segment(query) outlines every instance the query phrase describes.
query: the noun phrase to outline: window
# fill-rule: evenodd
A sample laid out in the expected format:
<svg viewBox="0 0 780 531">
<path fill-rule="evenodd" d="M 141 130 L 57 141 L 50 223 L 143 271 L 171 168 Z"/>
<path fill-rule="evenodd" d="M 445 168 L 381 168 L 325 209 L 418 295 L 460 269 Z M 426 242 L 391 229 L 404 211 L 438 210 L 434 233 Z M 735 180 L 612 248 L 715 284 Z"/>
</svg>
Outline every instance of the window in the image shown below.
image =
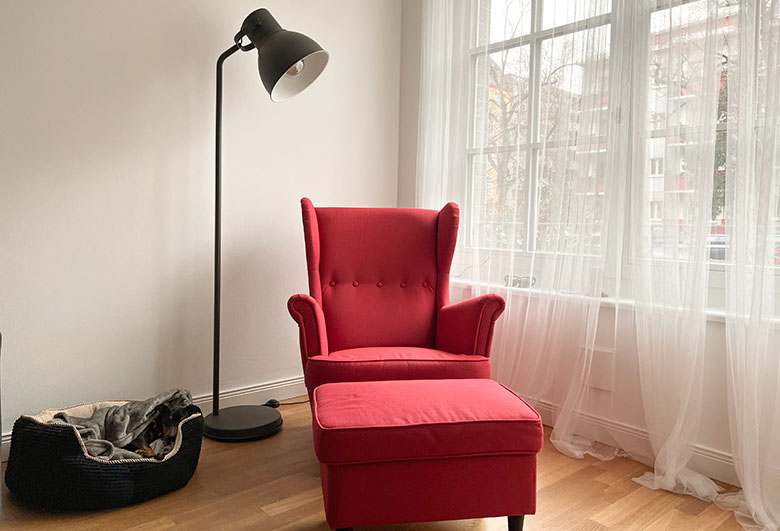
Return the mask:
<svg viewBox="0 0 780 531">
<path fill-rule="evenodd" d="M 661 157 L 650 158 L 650 176 L 663 176 L 664 171 L 663 168 L 663 162 L 665 160 Z"/>
<path fill-rule="evenodd" d="M 471 102 L 468 156 L 471 236 L 475 228 L 480 247 L 526 251 L 558 251 L 575 243 L 561 241 L 552 235 L 581 232 L 573 229 L 575 224 L 587 223 L 595 239 L 600 232 L 600 213 L 604 195 L 603 180 L 606 157 L 607 98 L 603 95 L 608 82 L 608 60 L 611 1 L 594 1 L 586 13 L 570 9 L 563 3 L 538 0 L 474 0 L 474 26 L 471 54 Z M 556 200 L 562 193 L 583 195 L 591 207 L 584 215 L 567 218 Z M 574 171 L 587 174 L 587 185 L 574 190 Z M 599 49 L 607 55 L 597 56 L 582 51 Z M 597 79 L 584 79 L 585 75 L 596 75 Z"/>
<path fill-rule="evenodd" d="M 469 222 L 481 248 L 560 252 L 570 245 L 561 245 L 561 234 L 583 234 L 583 222 L 593 234 L 599 234 L 607 159 L 609 56 L 613 18 L 611 1 L 574 2 L 535 0 L 474 0 L 474 24 L 471 57 L 470 119 L 468 145 L 468 182 Z M 662 3 L 650 16 L 648 67 L 647 151 L 645 183 L 631 183 L 646 188 L 648 204 L 643 207 L 650 222 L 654 253 L 664 257 L 663 219 L 680 218 L 680 256 L 686 255 L 690 241 L 684 229 L 695 205 L 697 175 L 690 169 L 701 140 L 693 132 L 701 89 L 701 36 L 707 13 L 707 0 L 682 0 Z M 729 130 L 734 126 L 728 113 L 728 46 L 736 27 L 736 7 L 723 0 L 718 10 L 720 34 L 718 55 L 723 58 L 716 115 L 712 130 L 715 140 L 711 226 L 708 242 L 711 261 L 725 260 L 725 210 L 726 149 Z M 581 215 L 567 219 L 561 212 L 560 196 L 576 183 L 590 199 Z"/>
<path fill-rule="evenodd" d="M 650 218 L 653 220 L 662 220 L 662 201 L 655 200 L 650 202 Z"/>
<path fill-rule="evenodd" d="M 692 126 L 698 122 L 702 108 L 701 101 L 703 73 L 701 69 L 705 52 L 702 40 L 708 17 L 708 6 L 706 0 L 690 0 L 653 12 L 650 17 L 650 43 L 648 71 L 648 122 L 650 130 L 647 149 L 649 160 L 646 186 L 649 186 L 650 216 L 653 233 L 653 252 L 659 256 L 668 255 L 668 249 L 664 250 L 663 221 L 678 216 L 680 227 L 680 257 L 688 256 L 690 240 L 690 228 L 686 224 L 694 204 L 698 176 L 691 171 L 691 162 L 699 153 L 701 141 L 715 140 L 715 160 L 712 177 L 713 187 L 710 231 L 707 238 L 709 259 L 716 262 L 725 260 L 726 241 L 724 216 L 726 147 L 729 128 L 734 125 L 728 120 L 728 74 L 727 63 L 729 42 L 736 30 L 735 24 L 737 7 L 724 0 L 718 8 L 718 53 L 722 59 L 718 90 L 717 110 L 713 120 L 710 139 L 702 139 Z M 669 171 L 665 178 L 664 171 L 665 164 Z M 658 215 L 659 210 L 667 214 Z"/>
</svg>

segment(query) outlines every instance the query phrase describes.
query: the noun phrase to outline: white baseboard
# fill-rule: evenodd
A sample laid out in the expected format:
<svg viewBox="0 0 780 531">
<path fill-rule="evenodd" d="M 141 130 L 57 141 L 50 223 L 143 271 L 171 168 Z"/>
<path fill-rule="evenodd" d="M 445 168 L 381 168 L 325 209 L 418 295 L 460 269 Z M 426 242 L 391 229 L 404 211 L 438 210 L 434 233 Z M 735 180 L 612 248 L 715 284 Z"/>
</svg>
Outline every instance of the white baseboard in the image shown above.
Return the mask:
<svg viewBox="0 0 780 531">
<path fill-rule="evenodd" d="M 2 434 L 0 445 L 0 462 L 5 462 L 8 458 L 8 454 L 10 446 L 11 436 L 11 432 Z"/>
<path fill-rule="evenodd" d="M 220 408 L 238 405 L 255 404 L 262 404 L 271 398 L 283 400 L 307 395 L 303 376 L 263 383 L 222 392 L 220 394 Z M 212 412 L 212 399 L 213 395 L 210 393 L 194 397 L 193 402 L 200 407 L 205 415 Z M 8 453 L 10 446 L 11 432 L 2 434 L 0 450 L 0 461 L 7 461 Z"/>
<path fill-rule="evenodd" d="M 220 408 L 238 405 L 257 404 L 263 404 L 269 399 L 274 398 L 281 400 L 307 395 L 303 376 L 263 383 L 227 391 L 220 391 Z M 193 397 L 193 402 L 200 407 L 204 415 L 211 413 L 213 393 Z"/>
<path fill-rule="evenodd" d="M 645 455 L 652 455 L 649 433 L 645 429 L 589 414 L 580 412 L 579 418 L 588 436 L 598 441 L 610 441 L 609 437 L 605 436 L 607 431 L 616 432 L 624 439 L 632 438 L 632 447 L 645 449 Z M 690 468 L 716 480 L 736 486 L 740 485 L 735 469 L 732 454 L 700 445 L 694 445 Z M 540 401 L 536 405 L 545 425 L 552 426 L 554 422 L 554 417 L 559 409 L 559 405 L 544 401 Z M 648 458 L 646 464 L 652 464 L 652 459 Z M 600 433 L 605 435 L 600 437 Z"/>
</svg>

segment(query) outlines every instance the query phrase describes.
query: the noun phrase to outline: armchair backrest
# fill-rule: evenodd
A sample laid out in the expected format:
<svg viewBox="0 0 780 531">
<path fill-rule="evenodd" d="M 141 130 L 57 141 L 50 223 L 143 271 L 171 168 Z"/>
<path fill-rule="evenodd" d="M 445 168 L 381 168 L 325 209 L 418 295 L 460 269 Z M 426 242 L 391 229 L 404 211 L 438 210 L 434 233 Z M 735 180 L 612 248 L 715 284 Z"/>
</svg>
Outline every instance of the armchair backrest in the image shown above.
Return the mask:
<svg viewBox="0 0 780 531">
<path fill-rule="evenodd" d="M 315 208 L 308 198 L 302 198 L 302 208 L 310 295 L 321 304 L 325 318 L 330 351 L 371 346 L 399 346 L 434 347 L 437 310 L 449 302 L 449 273 L 457 236 L 459 209 L 455 203 L 449 203 L 440 211 L 417 209 L 385 208 Z"/>
</svg>

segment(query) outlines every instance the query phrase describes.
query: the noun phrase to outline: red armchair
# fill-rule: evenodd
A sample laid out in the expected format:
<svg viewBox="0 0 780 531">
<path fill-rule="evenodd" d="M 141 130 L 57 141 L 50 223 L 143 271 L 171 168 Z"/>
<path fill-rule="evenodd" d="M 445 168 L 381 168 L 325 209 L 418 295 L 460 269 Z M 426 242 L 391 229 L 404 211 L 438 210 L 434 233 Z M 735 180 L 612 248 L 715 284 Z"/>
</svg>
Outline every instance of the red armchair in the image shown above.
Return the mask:
<svg viewBox="0 0 780 531">
<path fill-rule="evenodd" d="M 384 380 L 490 378 L 489 358 L 494 325 L 506 305 L 502 297 L 492 294 L 449 305 L 449 272 L 456 241 L 459 217 L 458 205 L 449 202 L 441 211 L 391 208 L 315 208 L 309 199 L 302 198 L 302 209 L 310 294 L 293 295 L 288 302 L 288 310 L 299 326 L 300 346 L 306 386 L 310 393 L 319 385 L 331 382 Z"/>
</svg>

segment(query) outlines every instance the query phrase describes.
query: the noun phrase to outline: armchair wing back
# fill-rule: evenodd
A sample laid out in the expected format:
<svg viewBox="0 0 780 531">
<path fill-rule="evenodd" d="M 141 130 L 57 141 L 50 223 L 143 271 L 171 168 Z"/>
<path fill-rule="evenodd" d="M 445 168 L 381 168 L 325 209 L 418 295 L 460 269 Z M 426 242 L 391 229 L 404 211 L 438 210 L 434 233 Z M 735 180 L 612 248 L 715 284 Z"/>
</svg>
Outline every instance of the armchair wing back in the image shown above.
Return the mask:
<svg viewBox="0 0 780 531">
<path fill-rule="evenodd" d="M 490 350 L 495 322 L 504 310 L 504 301 L 498 294 L 488 294 L 453 304 L 449 304 L 449 273 L 456 240 L 459 216 L 457 204 L 449 203 L 441 211 L 387 208 L 316 208 L 304 197 L 302 206 L 310 294 L 295 294 L 288 300 L 288 308 L 298 327 L 305 382 L 310 394 L 321 384 L 333 382 L 396 380 L 488 378 L 490 374 Z"/>
<path fill-rule="evenodd" d="M 308 198 L 301 200 L 303 217 L 310 296 L 317 301 L 322 310 L 329 351 L 368 347 L 406 346 L 411 347 L 434 348 L 436 343 L 437 315 L 441 308 L 449 304 L 449 273 L 457 236 L 459 210 L 457 204 L 449 203 L 441 211 L 392 208 L 316 208 Z"/>
</svg>

